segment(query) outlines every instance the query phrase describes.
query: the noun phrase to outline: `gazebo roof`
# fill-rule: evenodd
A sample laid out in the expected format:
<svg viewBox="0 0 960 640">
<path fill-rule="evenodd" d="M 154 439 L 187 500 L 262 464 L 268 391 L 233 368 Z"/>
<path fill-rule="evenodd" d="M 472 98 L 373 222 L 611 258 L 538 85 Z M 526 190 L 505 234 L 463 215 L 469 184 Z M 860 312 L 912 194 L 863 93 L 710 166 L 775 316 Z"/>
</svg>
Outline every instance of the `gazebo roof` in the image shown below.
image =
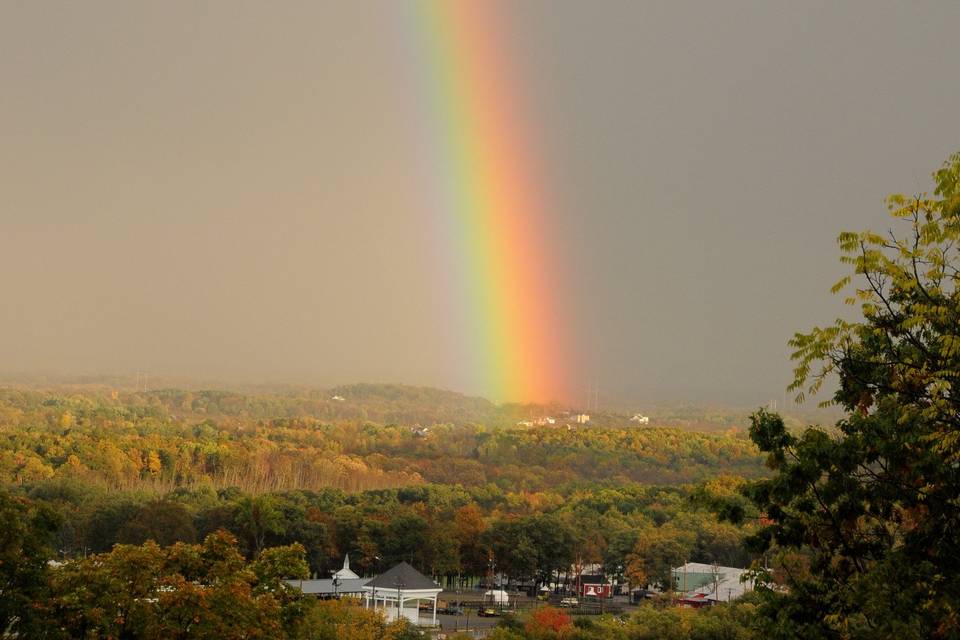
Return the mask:
<svg viewBox="0 0 960 640">
<path fill-rule="evenodd" d="M 440 590 L 439 586 L 431 579 L 422 574 L 406 562 L 402 562 L 366 583 L 366 588 L 381 588 L 394 589 L 401 588 L 405 590 L 428 590 L 433 589 Z"/>
</svg>

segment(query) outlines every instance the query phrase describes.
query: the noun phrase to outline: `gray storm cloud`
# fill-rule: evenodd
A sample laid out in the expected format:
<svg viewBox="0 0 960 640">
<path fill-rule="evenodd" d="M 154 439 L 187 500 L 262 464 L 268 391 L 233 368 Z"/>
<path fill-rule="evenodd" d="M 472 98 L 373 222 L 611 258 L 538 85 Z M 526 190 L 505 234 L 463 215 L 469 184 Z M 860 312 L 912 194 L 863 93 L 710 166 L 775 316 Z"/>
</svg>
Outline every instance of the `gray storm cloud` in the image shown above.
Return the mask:
<svg viewBox="0 0 960 640">
<path fill-rule="evenodd" d="M 5 298 L 0 311 L 0 370 L 127 373 L 138 369 L 188 377 L 320 383 L 383 379 L 466 389 L 448 350 L 458 331 L 445 316 L 423 198 L 411 161 L 417 141 L 403 102 L 409 87 L 398 62 L 397 5 L 390 3 L 4 3 L 0 7 L 0 264 Z M 959 145 L 960 83 L 953 82 L 960 3 L 843 2 L 599 3 L 536 1 L 501 5 L 519 76 L 539 133 L 563 261 L 569 269 L 569 314 L 589 363 L 583 381 L 599 378 L 605 392 L 620 398 L 680 397 L 753 402 L 780 395 L 789 377 L 787 338 L 844 311 L 827 289 L 840 273 L 834 239 L 839 230 L 889 226 L 881 199 L 890 191 L 916 192 L 929 187 L 929 173 Z"/>
</svg>

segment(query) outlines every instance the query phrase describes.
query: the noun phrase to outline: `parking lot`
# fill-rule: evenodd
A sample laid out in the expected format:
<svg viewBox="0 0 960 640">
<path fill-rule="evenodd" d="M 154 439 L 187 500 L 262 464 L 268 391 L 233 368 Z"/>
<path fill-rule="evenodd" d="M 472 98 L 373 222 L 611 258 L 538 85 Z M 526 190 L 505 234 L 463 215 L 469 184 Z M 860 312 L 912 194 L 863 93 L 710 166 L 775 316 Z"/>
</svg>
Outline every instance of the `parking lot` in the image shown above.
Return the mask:
<svg viewBox="0 0 960 640">
<path fill-rule="evenodd" d="M 522 613 L 536 607 L 548 604 L 557 607 L 561 607 L 561 598 L 557 596 L 545 601 L 529 597 L 524 594 L 510 594 L 508 603 L 501 606 L 482 602 L 482 592 L 472 591 L 467 593 L 446 592 L 440 593 L 439 600 L 449 606 L 459 605 L 463 612 L 459 615 L 438 614 L 437 619 L 440 626 L 438 630 L 444 633 L 469 630 L 485 631 L 495 627 L 502 614 L 515 613 Z M 627 613 L 632 611 L 636 608 L 629 604 L 627 598 L 618 596 L 611 599 L 585 601 L 579 600 L 576 607 L 562 607 L 574 616 L 598 614 L 602 612 Z M 481 616 L 477 614 L 481 608 L 494 608 L 499 615 L 493 616 Z"/>
</svg>

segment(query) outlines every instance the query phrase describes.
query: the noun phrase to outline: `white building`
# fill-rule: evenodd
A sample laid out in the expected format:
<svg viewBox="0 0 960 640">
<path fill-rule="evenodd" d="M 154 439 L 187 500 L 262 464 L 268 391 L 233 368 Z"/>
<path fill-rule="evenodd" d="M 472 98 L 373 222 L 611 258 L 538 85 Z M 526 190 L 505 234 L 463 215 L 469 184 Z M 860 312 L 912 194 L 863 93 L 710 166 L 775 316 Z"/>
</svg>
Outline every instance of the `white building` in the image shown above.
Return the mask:
<svg viewBox="0 0 960 640">
<path fill-rule="evenodd" d="M 342 568 L 333 573 L 331 577 L 335 579 L 338 578 L 342 580 L 349 579 L 357 579 L 360 577 L 350 569 L 349 554 L 345 554 L 344 560 Z"/>
<path fill-rule="evenodd" d="M 388 622 L 395 620 L 402 616 L 414 624 L 424 626 L 436 626 L 437 597 L 442 590 L 433 580 L 423 575 L 406 562 L 402 562 L 386 572 L 369 581 L 364 587 L 364 607 L 382 611 Z M 430 614 L 421 619 L 419 605 L 424 600 L 432 602 Z"/>
<path fill-rule="evenodd" d="M 746 569 L 727 567 L 710 564 L 689 562 L 680 567 L 672 569 L 673 587 L 682 597 L 681 603 L 691 606 L 700 606 L 735 600 L 753 589 L 753 580 L 743 580 Z"/>
<path fill-rule="evenodd" d="M 339 598 L 345 596 L 359 597 L 365 593 L 363 587 L 370 580 L 361 578 L 350 569 L 349 554 L 344 557 L 343 567 L 332 574 L 330 579 L 290 580 L 284 581 L 290 586 L 299 588 L 306 595 L 310 595 L 325 599 L 330 598 Z"/>
</svg>

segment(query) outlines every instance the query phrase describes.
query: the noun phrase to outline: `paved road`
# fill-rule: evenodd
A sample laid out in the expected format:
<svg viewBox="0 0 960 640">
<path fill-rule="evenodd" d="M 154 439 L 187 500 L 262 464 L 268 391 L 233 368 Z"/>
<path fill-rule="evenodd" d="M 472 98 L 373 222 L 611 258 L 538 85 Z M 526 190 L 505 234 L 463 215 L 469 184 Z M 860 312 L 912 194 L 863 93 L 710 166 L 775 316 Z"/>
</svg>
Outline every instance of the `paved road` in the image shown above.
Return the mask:
<svg viewBox="0 0 960 640">
<path fill-rule="evenodd" d="M 496 625 L 498 618 L 494 617 L 478 617 L 474 611 L 468 616 L 464 615 L 460 616 L 442 615 L 438 615 L 438 621 L 442 626 L 442 631 L 449 632 L 467 629 L 469 624 L 469 629 L 489 629 Z"/>
</svg>

